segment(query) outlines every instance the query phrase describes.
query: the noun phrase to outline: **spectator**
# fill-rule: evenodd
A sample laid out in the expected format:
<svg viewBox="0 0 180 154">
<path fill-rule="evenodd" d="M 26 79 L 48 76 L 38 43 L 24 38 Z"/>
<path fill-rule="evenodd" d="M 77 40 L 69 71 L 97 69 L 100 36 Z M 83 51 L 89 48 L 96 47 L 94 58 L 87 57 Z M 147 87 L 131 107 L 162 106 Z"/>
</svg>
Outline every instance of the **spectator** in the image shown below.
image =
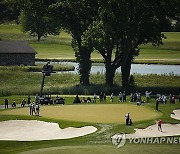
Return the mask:
<svg viewBox="0 0 180 154">
<path fill-rule="evenodd" d="M 82 97 L 82 103 L 86 103 L 87 101 L 85 97 Z"/>
<path fill-rule="evenodd" d="M 138 92 L 135 92 L 133 96 L 133 102 L 136 102 L 137 100 L 137 98 Z"/>
<path fill-rule="evenodd" d="M 39 104 L 39 97 L 37 93 L 35 96 L 36 105 L 38 102 Z"/>
<path fill-rule="evenodd" d="M 36 114 L 35 109 L 35 103 L 33 101 L 32 106 L 32 115 L 35 114 Z"/>
<path fill-rule="evenodd" d="M 100 102 L 103 102 L 103 93 L 101 92 L 99 96 L 100 100 Z"/>
<path fill-rule="evenodd" d="M 31 99 L 29 95 L 28 97 L 28 101 L 27 99 L 28 107 L 30 105 L 31 101 Z"/>
<path fill-rule="evenodd" d="M 17 102 L 13 101 L 12 106 L 12 108 L 16 108 L 16 103 Z"/>
<path fill-rule="evenodd" d="M 130 102 L 133 102 L 134 101 L 134 97 L 133 93 L 131 93 L 130 98 Z"/>
<path fill-rule="evenodd" d="M 89 97 L 87 97 L 87 103 L 90 103 L 91 102 L 91 98 Z"/>
<path fill-rule="evenodd" d="M 170 93 L 169 98 L 170 103 L 172 103 L 172 95 Z"/>
<path fill-rule="evenodd" d="M 174 105 L 176 100 L 175 96 L 176 95 L 173 95 L 171 101 Z"/>
<path fill-rule="evenodd" d="M 146 91 L 145 93 L 146 97 L 146 102 L 149 103 L 150 97 L 150 93 L 151 95 L 152 91 L 150 92 Z"/>
<path fill-rule="evenodd" d="M 25 102 L 24 97 L 21 103 L 21 107 L 25 107 L 26 101 Z"/>
<path fill-rule="evenodd" d="M 156 111 L 159 111 L 159 103 L 161 100 L 161 98 L 159 96 L 156 100 Z"/>
<path fill-rule="evenodd" d="M 106 101 L 106 94 L 104 92 L 103 99 L 105 103 Z"/>
<path fill-rule="evenodd" d="M 73 102 L 74 104 L 77 103 L 81 103 L 81 102 L 78 95 L 77 94 Z"/>
<path fill-rule="evenodd" d="M 39 104 L 36 104 L 36 114 L 38 117 L 40 112 L 40 108 Z"/>
<path fill-rule="evenodd" d="M 123 95 L 121 91 L 119 94 L 119 102 L 122 102 L 123 100 Z"/>
<path fill-rule="evenodd" d="M 29 105 L 30 113 L 30 115 L 34 115 L 32 113 L 32 108 L 33 106 L 31 102 Z"/>
<path fill-rule="evenodd" d="M 95 92 L 93 98 L 93 103 L 96 103 L 97 96 Z"/>
<path fill-rule="evenodd" d="M 129 125 L 132 126 L 132 119 L 130 117 L 129 121 Z"/>
<path fill-rule="evenodd" d="M 166 104 L 167 100 L 167 97 L 164 95 L 162 95 L 161 98 L 164 104 Z"/>
<path fill-rule="evenodd" d="M 123 96 L 123 102 L 126 102 L 126 92 L 124 90 L 122 94 Z"/>
<path fill-rule="evenodd" d="M 8 109 L 8 99 L 7 98 L 4 100 L 5 104 L 5 109 Z"/>
<path fill-rule="evenodd" d="M 141 102 L 141 93 L 136 93 L 137 98 L 137 102 Z"/>
<path fill-rule="evenodd" d="M 110 96 L 110 101 L 113 102 L 114 100 L 113 92 Z"/>
</svg>

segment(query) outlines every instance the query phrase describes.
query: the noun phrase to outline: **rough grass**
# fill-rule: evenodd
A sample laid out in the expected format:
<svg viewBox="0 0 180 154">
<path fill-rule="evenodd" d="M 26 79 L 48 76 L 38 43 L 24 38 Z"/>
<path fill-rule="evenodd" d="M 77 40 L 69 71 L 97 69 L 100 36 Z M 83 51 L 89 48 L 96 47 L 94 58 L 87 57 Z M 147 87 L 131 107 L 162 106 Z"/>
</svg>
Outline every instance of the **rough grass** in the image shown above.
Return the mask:
<svg viewBox="0 0 180 154">
<path fill-rule="evenodd" d="M 31 66 L 23 66 L 25 65 L 17 66 L 0 66 L 0 71 L 16 71 L 31 72 L 42 72 L 43 64 L 37 64 L 39 65 Z M 53 65 L 53 71 L 74 71 L 74 66 L 70 65 L 54 64 Z"/>
<path fill-rule="evenodd" d="M 116 74 L 115 79 L 115 86 L 111 87 L 105 86 L 105 75 L 101 74 L 91 75 L 90 80 L 91 85 L 87 86 L 79 85 L 79 75 L 68 73 L 63 73 L 59 74 L 53 74 L 49 77 L 46 77 L 45 81 L 44 92 L 54 94 L 84 94 L 88 95 L 96 93 L 98 94 L 102 91 L 110 95 L 113 91 L 117 96 L 121 87 L 121 78 L 120 74 Z M 0 83 L 1 86 L 0 91 L 0 96 L 13 95 L 19 94 L 24 95 L 22 94 L 30 95 L 35 94 L 40 92 L 40 90 L 42 79 L 42 73 L 25 72 L 18 70 L 11 71 L 5 70 L 0 70 L 0 78 L 1 76 Z M 161 93 L 172 93 L 179 94 L 180 80 L 180 76 L 171 75 L 167 76 L 163 75 L 134 75 L 135 79 L 135 85 L 127 89 L 128 94 L 129 93 L 137 91 L 143 93 L 147 90 L 152 90 L 154 94 Z"/>
</svg>

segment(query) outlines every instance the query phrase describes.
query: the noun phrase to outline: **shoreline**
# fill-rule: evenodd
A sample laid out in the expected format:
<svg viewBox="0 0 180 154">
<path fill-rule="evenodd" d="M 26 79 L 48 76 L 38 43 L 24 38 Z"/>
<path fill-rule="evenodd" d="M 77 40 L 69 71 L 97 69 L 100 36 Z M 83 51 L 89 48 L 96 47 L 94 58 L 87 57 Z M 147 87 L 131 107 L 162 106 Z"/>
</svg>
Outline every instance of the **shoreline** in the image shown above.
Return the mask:
<svg viewBox="0 0 180 154">
<path fill-rule="evenodd" d="M 157 59 L 139 59 L 135 60 L 131 63 L 134 64 L 145 64 L 149 65 L 151 64 L 166 65 L 180 65 L 180 61 L 176 60 L 172 61 L 174 60 L 165 59 L 161 60 Z M 35 58 L 35 61 L 46 62 L 50 61 L 53 62 L 77 62 L 76 59 L 61 59 L 49 58 L 43 59 L 45 58 Z M 92 63 L 103 63 L 103 60 L 101 59 L 92 59 Z"/>
</svg>

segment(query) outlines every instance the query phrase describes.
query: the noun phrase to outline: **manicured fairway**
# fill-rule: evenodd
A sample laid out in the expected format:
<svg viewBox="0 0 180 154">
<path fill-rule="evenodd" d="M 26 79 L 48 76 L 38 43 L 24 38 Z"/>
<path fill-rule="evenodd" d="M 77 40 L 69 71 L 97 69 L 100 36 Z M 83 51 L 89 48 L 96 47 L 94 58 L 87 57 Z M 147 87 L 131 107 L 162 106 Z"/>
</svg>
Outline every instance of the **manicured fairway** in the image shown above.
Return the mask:
<svg viewBox="0 0 180 154">
<path fill-rule="evenodd" d="M 134 153 L 143 154 L 154 153 L 158 153 L 163 152 L 163 154 L 175 153 L 179 153 L 179 149 L 180 149 L 178 144 L 174 144 L 170 145 L 166 144 L 167 145 L 149 144 L 143 144 L 145 145 L 139 144 L 129 144 L 117 149 L 115 146 L 109 145 L 101 145 L 89 146 L 85 145 L 79 146 L 68 146 L 56 147 L 39 149 L 23 152 L 20 154 L 57 154 L 61 153 L 66 154 L 85 154 L 83 153 L 90 154 L 115 154 L 126 153 L 130 154 Z"/>
<path fill-rule="evenodd" d="M 11 24 L 0 24 L 0 39 L 5 40 L 25 40 L 29 42 L 30 46 L 34 48 L 37 52 L 36 58 L 42 58 L 47 59 L 45 58 L 54 59 L 75 59 L 74 51 L 73 50 L 71 46 L 71 42 L 72 38 L 71 35 L 63 31 L 61 31 L 60 35 L 56 36 L 49 35 L 45 39 L 43 36 L 41 42 L 37 42 L 37 38 L 29 37 L 29 33 L 23 33 L 21 29 L 22 29 L 21 25 Z M 144 63 L 148 63 L 152 62 L 159 63 L 179 64 L 180 58 L 180 32 L 162 32 L 166 35 L 167 39 L 163 39 L 164 45 L 156 46 L 155 47 L 150 44 L 145 45 L 141 45 L 140 49 L 141 48 L 139 56 L 135 57 L 135 61 L 138 62 Z M 102 57 L 98 52 L 94 51 L 91 55 L 91 58 L 95 60 L 96 59 L 102 59 Z"/>
<path fill-rule="evenodd" d="M 124 123 L 125 119 L 125 115 L 128 111 L 129 112 L 131 117 L 134 122 L 147 120 L 152 119 L 154 119 L 160 116 L 161 116 L 161 114 L 148 107 L 125 104 L 100 104 L 94 105 L 90 104 L 92 105 L 69 105 L 61 106 L 41 106 L 40 113 L 42 117 L 48 118 L 65 120 L 70 121 L 88 122 L 97 123 Z M 1 114 L 10 115 L 28 115 L 29 113 L 29 109 L 27 108 L 21 108 L 17 109 L 8 110 L 1 112 Z"/>
</svg>

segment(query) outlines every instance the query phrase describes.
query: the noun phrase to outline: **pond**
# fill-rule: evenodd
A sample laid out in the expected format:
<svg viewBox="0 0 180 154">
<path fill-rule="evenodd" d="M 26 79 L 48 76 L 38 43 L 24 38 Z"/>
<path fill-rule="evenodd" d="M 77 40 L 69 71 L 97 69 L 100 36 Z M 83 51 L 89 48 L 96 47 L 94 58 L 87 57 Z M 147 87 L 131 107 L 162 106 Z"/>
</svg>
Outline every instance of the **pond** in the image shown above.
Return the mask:
<svg viewBox="0 0 180 154">
<path fill-rule="evenodd" d="M 180 65 L 165 65 L 153 64 L 149 65 L 145 64 L 132 64 L 131 67 L 131 74 L 135 74 L 134 73 L 143 75 L 152 74 L 156 74 L 161 75 L 163 74 L 168 75 L 172 75 L 172 74 L 176 75 L 180 75 Z M 104 64 L 93 64 L 91 70 L 91 74 L 95 74 L 99 72 L 100 73 L 105 73 L 105 69 Z M 68 71 L 68 73 L 78 73 L 78 63 L 72 62 L 51 62 L 52 65 L 56 63 L 56 64 L 69 65 L 73 65 L 75 67 L 75 71 Z M 121 68 L 119 68 L 115 71 L 120 73 L 121 72 Z M 37 64 L 40 63 L 45 63 L 43 62 L 36 62 Z"/>
</svg>

